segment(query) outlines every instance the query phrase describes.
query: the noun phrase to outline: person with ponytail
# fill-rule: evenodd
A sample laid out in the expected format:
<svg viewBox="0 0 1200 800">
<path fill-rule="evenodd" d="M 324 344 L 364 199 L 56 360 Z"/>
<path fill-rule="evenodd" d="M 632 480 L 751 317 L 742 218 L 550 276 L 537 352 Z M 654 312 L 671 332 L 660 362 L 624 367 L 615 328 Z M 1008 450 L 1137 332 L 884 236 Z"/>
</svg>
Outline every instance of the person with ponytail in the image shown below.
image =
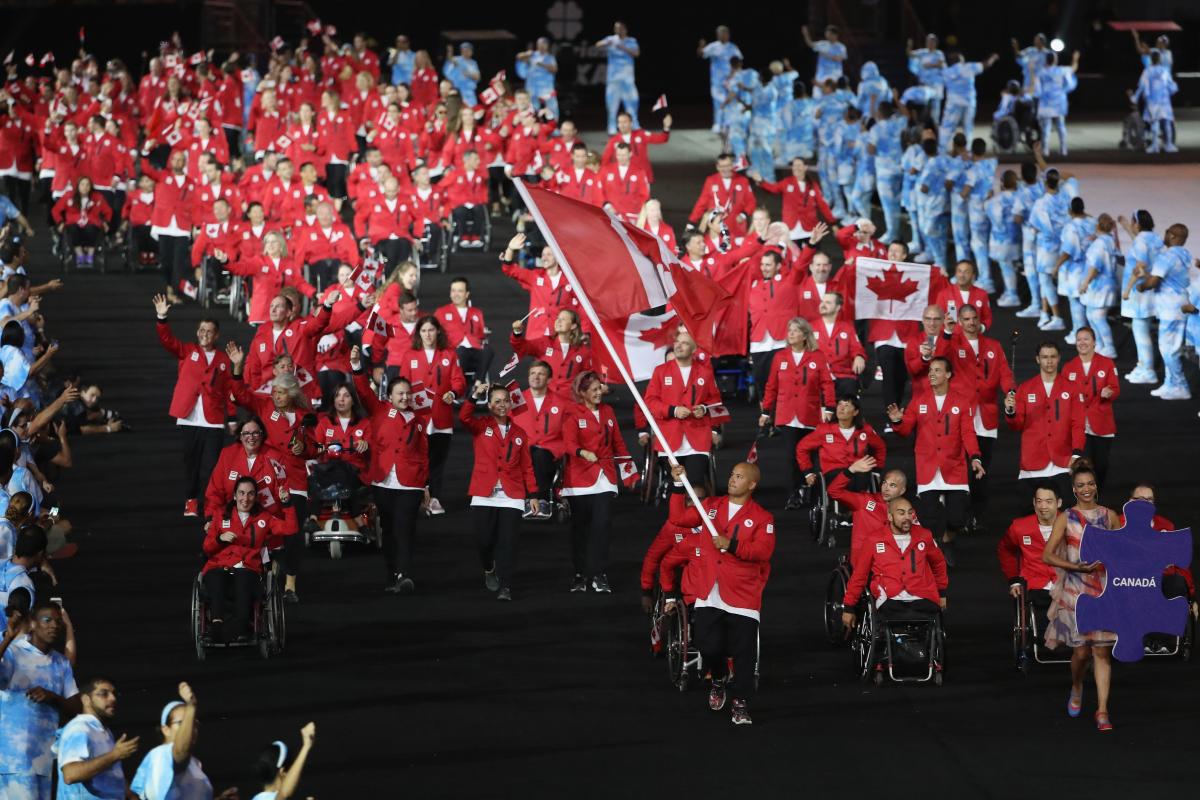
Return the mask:
<svg viewBox="0 0 1200 800">
<path fill-rule="evenodd" d="M 276 740 L 261 753 L 254 768 L 259 780 L 263 785 L 263 789 L 253 796 L 252 800 L 286 800 L 294 795 L 300 781 L 306 761 L 315 740 L 315 723 L 309 722 L 300 730 L 302 741 L 301 747 L 290 767 L 284 768 L 288 755 L 288 747 L 284 742 Z"/>
</svg>

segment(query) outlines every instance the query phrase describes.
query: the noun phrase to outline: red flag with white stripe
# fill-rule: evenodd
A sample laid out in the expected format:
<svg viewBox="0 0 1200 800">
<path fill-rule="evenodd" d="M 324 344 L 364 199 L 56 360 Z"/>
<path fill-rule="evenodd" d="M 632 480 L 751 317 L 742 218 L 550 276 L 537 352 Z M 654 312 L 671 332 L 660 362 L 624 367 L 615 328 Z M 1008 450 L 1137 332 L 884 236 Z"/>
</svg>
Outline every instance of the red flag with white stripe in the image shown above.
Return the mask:
<svg viewBox="0 0 1200 800">
<path fill-rule="evenodd" d="M 656 112 L 668 108 L 667 96 L 665 94 L 661 94 L 657 99 L 652 107 L 652 111 Z"/>
<path fill-rule="evenodd" d="M 749 464 L 756 464 L 758 459 L 757 441 L 755 441 L 747 455 L 745 461 Z"/>
<path fill-rule="evenodd" d="M 323 28 L 321 21 L 318 19 L 314 19 L 307 22 L 306 27 L 310 34 L 314 36 L 318 36 L 321 35 Z"/>
<path fill-rule="evenodd" d="M 680 319 L 672 312 L 655 316 L 639 313 L 613 320 L 602 320 L 602 324 L 617 354 L 635 381 L 648 380 L 652 375 L 655 367 L 663 363 L 668 349 L 673 345 Z M 598 360 L 601 373 L 607 382 L 621 383 L 621 376 L 606 347 L 593 348 L 593 358 Z"/>
<path fill-rule="evenodd" d="M 504 377 L 515 369 L 519 363 L 521 357 L 517 354 L 514 354 L 499 373 L 498 377 L 503 378 Z"/>
<path fill-rule="evenodd" d="M 514 412 L 526 406 L 526 400 L 518 383 L 514 380 L 508 383 L 505 388 L 508 390 L 510 401 L 510 410 Z"/>
<path fill-rule="evenodd" d="M 418 411 L 432 408 L 434 398 L 432 392 L 424 386 L 423 382 L 418 381 L 411 384 L 410 389 L 410 403 L 413 409 Z"/>
<path fill-rule="evenodd" d="M 932 277 L 932 265 L 923 264 L 891 262 L 873 258 L 860 257 L 856 259 L 855 319 L 911 320 L 920 322 L 924 310 L 934 299 L 936 281 Z"/>
</svg>

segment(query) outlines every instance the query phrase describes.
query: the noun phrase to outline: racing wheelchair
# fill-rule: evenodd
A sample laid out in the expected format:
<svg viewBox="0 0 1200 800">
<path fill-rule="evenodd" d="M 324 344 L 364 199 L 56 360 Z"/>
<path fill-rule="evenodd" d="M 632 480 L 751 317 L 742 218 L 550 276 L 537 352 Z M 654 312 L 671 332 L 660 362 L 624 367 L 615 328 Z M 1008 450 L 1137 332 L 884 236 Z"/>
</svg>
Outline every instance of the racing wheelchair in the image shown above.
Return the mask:
<svg viewBox="0 0 1200 800">
<path fill-rule="evenodd" d="M 266 659 L 282 653 L 286 644 L 286 611 L 282 596 L 281 580 L 275 560 L 268 563 L 264 560 L 264 571 L 256 590 L 251 613 L 252 629 L 250 635 L 227 642 L 214 641 L 210 636 L 211 621 L 207 593 L 199 572 L 194 578 L 192 590 L 192 631 L 197 660 L 204 661 L 209 649 L 257 647 L 261 658 Z"/>
</svg>

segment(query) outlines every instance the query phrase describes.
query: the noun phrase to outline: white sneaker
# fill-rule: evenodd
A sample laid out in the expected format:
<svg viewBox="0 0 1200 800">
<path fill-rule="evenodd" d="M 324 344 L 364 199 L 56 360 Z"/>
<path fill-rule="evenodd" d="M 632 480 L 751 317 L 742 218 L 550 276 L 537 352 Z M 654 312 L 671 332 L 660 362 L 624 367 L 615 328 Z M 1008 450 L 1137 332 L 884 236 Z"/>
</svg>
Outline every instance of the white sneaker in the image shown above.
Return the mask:
<svg viewBox="0 0 1200 800">
<path fill-rule="evenodd" d="M 1066 329 L 1066 325 L 1064 321 L 1061 317 L 1053 317 L 1045 324 L 1039 326 L 1046 331 L 1053 331 L 1064 330 Z"/>
<path fill-rule="evenodd" d="M 1165 383 L 1160 386 L 1150 391 L 1151 396 L 1161 397 L 1168 390 L 1168 386 Z"/>
<path fill-rule="evenodd" d="M 1038 307 L 1031 305 L 1015 313 L 1016 318 L 1037 318 L 1041 317 L 1041 311 Z"/>
<path fill-rule="evenodd" d="M 431 498 L 431 499 L 428 505 L 428 511 L 429 515 L 440 515 L 445 513 L 445 510 L 440 502 L 437 498 Z"/>
<path fill-rule="evenodd" d="M 986 294 L 990 295 L 995 293 L 996 289 L 994 285 L 990 283 L 984 283 L 980 282 L 975 285 L 986 293 Z"/>
<path fill-rule="evenodd" d="M 1106 349 L 1098 349 L 1097 352 L 1101 355 L 1111 359 L 1116 359 L 1118 355 L 1115 348 L 1110 348 Z"/>
<path fill-rule="evenodd" d="M 882 382 L 883 378 L 883 372 L 881 366 L 877 366 L 874 376 L 874 380 L 877 382 Z"/>
<path fill-rule="evenodd" d="M 1064 338 L 1065 342 L 1069 345 L 1075 345 L 1076 340 L 1075 331 L 1071 330 Z"/>
<path fill-rule="evenodd" d="M 1165 153 L 1178 153 L 1179 149 L 1177 145 L 1172 143 L 1165 145 L 1164 150 Z"/>
<path fill-rule="evenodd" d="M 1125 376 L 1125 380 L 1131 384 L 1154 384 L 1158 382 L 1156 373 L 1152 370 L 1147 370 L 1140 368 L 1136 368 Z"/>
<path fill-rule="evenodd" d="M 1168 388 L 1157 396 L 1164 400 L 1190 400 L 1192 396 L 1188 388 L 1179 386 L 1174 386 Z"/>
<path fill-rule="evenodd" d="M 1016 307 L 1020 305 L 1020 299 L 1017 294 L 1005 291 L 996 302 L 997 307 Z"/>
<path fill-rule="evenodd" d="M 1156 143 L 1146 148 L 1145 153 L 1148 154 L 1157 154 L 1161 152 L 1159 147 Z"/>
</svg>

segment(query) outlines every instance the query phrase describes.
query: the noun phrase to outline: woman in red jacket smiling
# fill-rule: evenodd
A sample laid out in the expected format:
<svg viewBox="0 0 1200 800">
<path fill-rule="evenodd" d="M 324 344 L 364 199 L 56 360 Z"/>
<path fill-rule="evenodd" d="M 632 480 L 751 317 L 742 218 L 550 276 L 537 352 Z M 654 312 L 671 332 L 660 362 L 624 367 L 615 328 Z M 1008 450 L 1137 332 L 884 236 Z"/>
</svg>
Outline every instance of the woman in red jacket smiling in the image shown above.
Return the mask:
<svg viewBox="0 0 1200 800">
<path fill-rule="evenodd" d="M 533 472 L 527 432 L 513 421 L 509 415 L 511 408 L 510 394 L 506 386 L 492 385 L 480 388 L 486 391 L 488 417 L 476 417 L 474 398 L 468 400 L 461 406 L 460 419 L 473 436 L 474 464 L 468 493 L 471 497 L 471 510 L 476 519 L 479 549 L 486 588 L 497 593 L 497 600 L 511 601 L 511 583 L 515 569 L 516 539 L 526 499 L 530 497 L 531 512 L 538 514 L 537 483 Z"/>
</svg>

